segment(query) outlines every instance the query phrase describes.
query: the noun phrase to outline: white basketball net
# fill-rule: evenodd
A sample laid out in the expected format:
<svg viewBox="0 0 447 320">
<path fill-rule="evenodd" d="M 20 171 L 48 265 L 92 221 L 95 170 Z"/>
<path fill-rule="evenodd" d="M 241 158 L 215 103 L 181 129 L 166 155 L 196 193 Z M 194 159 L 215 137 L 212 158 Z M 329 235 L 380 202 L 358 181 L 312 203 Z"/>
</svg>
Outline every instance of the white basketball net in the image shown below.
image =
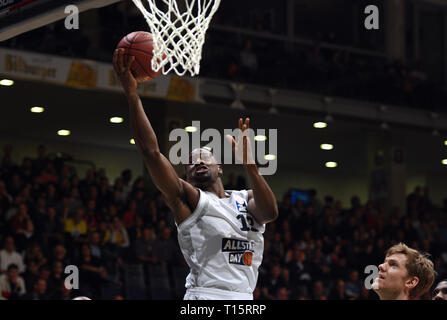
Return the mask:
<svg viewBox="0 0 447 320">
<path fill-rule="evenodd" d="M 152 69 L 156 72 L 163 68 L 163 74 L 167 74 L 172 70 L 176 72 L 179 76 L 183 76 L 188 70 L 192 76 L 198 75 L 200 70 L 200 63 L 202 55 L 202 49 L 205 39 L 205 35 L 212 17 L 217 10 L 220 4 L 220 0 L 185 0 L 185 8 L 182 13 L 178 8 L 177 0 L 161 0 L 157 2 L 166 4 L 167 10 L 163 11 L 156 5 L 156 0 L 147 0 L 149 4 L 149 12 L 144 6 L 141 0 L 133 0 L 134 3 L 143 14 L 148 24 L 154 41 L 153 43 L 154 47 L 152 63 Z"/>
</svg>

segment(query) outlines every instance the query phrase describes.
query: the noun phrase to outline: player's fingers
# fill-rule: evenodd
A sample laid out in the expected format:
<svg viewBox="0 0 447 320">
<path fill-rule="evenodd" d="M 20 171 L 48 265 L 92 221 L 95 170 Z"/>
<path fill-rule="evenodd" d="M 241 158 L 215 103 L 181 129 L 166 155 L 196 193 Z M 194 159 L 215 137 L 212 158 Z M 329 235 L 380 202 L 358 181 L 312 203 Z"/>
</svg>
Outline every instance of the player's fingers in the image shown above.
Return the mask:
<svg viewBox="0 0 447 320">
<path fill-rule="evenodd" d="M 117 58 L 117 54 L 118 50 L 117 49 L 114 51 L 113 58 L 113 65 L 116 66 Z"/>
<path fill-rule="evenodd" d="M 249 126 L 250 118 L 246 118 L 245 121 L 246 127 L 248 130 Z"/>
<path fill-rule="evenodd" d="M 239 129 L 243 130 L 242 129 L 242 125 L 243 121 L 242 118 L 239 118 L 239 122 L 238 125 Z"/>
<path fill-rule="evenodd" d="M 122 70 L 121 63 L 121 49 L 118 49 L 117 52 L 117 62 L 116 60 L 117 70 L 120 74 Z"/>
<path fill-rule="evenodd" d="M 135 59 L 135 57 L 134 56 L 130 56 L 128 60 L 128 62 L 126 68 L 126 73 L 130 71 L 131 66 Z"/>
<path fill-rule="evenodd" d="M 124 50 L 121 49 L 120 51 L 120 55 L 119 59 L 121 72 L 124 73 L 125 71 L 124 56 Z"/>
<path fill-rule="evenodd" d="M 116 72 L 119 72 L 118 59 L 119 54 L 119 50 L 117 50 L 119 49 L 115 50 L 113 57 L 113 61 L 114 67 Z"/>
<path fill-rule="evenodd" d="M 244 136 L 243 139 L 243 163 L 246 163 L 247 161 L 247 136 Z"/>
<path fill-rule="evenodd" d="M 234 151 L 236 143 L 234 139 L 231 135 L 226 135 L 225 137 L 227 141 L 231 143 L 232 145 L 232 147 L 233 151 Z"/>
</svg>

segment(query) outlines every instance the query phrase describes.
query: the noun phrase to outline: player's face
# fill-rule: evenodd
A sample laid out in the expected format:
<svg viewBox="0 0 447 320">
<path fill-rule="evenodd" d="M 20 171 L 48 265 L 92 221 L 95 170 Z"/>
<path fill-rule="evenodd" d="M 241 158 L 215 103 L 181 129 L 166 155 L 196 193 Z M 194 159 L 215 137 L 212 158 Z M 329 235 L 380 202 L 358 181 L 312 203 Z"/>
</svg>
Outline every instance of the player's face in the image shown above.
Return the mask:
<svg viewBox="0 0 447 320">
<path fill-rule="evenodd" d="M 381 296 L 394 296 L 400 293 L 404 292 L 407 287 L 409 279 L 408 272 L 406 268 L 407 257 L 403 254 L 398 253 L 390 255 L 385 258 L 385 262 L 379 266 L 379 275 L 374 281 L 372 288 Z"/>
<path fill-rule="evenodd" d="M 189 162 L 186 166 L 186 171 L 187 181 L 191 183 L 196 186 L 203 186 L 215 182 L 222 171 L 220 166 L 217 163 L 211 152 L 205 149 L 196 149 L 191 152 L 189 159 Z"/>
<path fill-rule="evenodd" d="M 433 292 L 433 300 L 447 300 L 447 281 L 441 281 L 436 287 Z"/>
</svg>

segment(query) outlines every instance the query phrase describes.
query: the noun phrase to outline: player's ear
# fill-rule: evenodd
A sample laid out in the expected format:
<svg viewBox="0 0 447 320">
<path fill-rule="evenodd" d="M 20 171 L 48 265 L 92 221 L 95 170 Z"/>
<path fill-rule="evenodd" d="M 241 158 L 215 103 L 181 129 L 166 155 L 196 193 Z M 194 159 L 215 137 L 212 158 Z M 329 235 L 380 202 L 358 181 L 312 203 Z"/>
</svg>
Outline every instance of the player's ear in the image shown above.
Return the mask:
<svg viewBox="0 0 447 320">
<path fill-rule="evenodd" d="M 412 277 L 406 281 L 405 285 L 409 290 L 410 288 L 410 290 L 414 288 L 418 285 L 419 281 L 419 278 L 415 276 Z"/>
<path fill-rule="evenodd" d="M 223 176 L 223 170 L 221 166 L 222 165 L 218 165 L 218 176 L 221 177 Z"/>
</svg>

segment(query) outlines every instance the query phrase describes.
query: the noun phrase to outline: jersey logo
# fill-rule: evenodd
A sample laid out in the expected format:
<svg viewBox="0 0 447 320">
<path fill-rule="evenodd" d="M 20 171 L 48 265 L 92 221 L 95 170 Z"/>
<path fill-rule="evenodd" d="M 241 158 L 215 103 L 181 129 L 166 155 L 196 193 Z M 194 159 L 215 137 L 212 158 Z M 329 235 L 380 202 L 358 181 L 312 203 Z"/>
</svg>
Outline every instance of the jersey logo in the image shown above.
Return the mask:
<svg viewBox="0 0 447 320">
<path fill-rule="evenodd" d="M 247 205 L 245 200 L 239 197 L 236 197 L 235 202 L 237 208 L 239 212 L 247 213 Z"/>
<path fill-rule="evenodd" d="M 234 239 L 228 238 L 223 238 L 222 241 L 222 251 L 225 252 L 235 252 L 239 251 L 252 250 L 252 243 L 251 243 L 247 240 Z"/>
<path fill-rule="evenodd" d="M 253 253 L 249 251 L 247 251 L 243 253 L 230 253 L 229 258 L 229 262 L 233 264 L 251 266 L 252 262 L 252 257 Z"/>
<path fill-rule="evenodd" d="M 229 263 L 234 264 L 242 265 L 251 266 L 253 253 L 254 251 L 252 242 L 245 240 L 226 238 L 222 238 L 222 252 L 229 252 Z"/>
</svg>

